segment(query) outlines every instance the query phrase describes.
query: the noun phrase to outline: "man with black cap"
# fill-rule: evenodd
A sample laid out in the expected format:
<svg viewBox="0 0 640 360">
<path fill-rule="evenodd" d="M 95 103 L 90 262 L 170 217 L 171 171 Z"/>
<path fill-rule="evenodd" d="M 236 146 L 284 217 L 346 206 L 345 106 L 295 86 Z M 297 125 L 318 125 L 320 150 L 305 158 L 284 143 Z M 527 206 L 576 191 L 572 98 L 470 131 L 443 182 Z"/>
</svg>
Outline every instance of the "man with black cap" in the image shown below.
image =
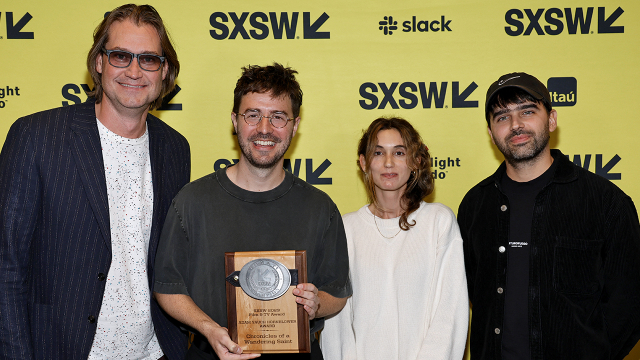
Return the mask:
<svg viewBox="0 0 640 360">
<path fill-rule="evenodd" d="M 464 242 L 465 261 L 469 294 L 473 312 L 471 327 L 471 359 L 623 359 L 640 338 L 640 227 L 636 210 L 631 198 L 609 181 L 575 165 L 558 150 L 549 150 L 550 133 L 557 128 L 557 113 L 552 108 L 548 90 L 537 78 L 524 73 L 512 73 L 501 76 L 487 91 L 485 111 L 489 135 L 505 159 L 496 172 L 471 189 L 460 204 L 458 219 Z"/>
</svg>

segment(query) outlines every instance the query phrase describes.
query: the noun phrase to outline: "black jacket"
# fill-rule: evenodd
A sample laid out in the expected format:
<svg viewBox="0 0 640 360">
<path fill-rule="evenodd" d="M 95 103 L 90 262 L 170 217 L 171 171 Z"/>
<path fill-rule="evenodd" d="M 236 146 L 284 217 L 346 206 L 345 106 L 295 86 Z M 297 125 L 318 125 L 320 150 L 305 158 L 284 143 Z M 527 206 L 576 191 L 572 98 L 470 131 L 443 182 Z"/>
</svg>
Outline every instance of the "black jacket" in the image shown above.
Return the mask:
<svg viewBox="0 0 640 360">
<path fill-rule="evenodd" d="M 551 150 L 557 167 L 552 179 L 537 196 L 534 209 L 530 247 L 529 294 L 529 333 L 531 359 L 623 359 L 640 338 L 640 227 L 636 210 L 631 198 L 609 181 L 575 165 L 558 150 Z M 501 359 L 504 293 L 496 290 L 500 287 L 506 289 L 507 246 L 509 237 L 510 211 L 507 197 L 500 191 L 500 180 L 506 169 L 504 162 L 493 175 L 479 183 L 468 192 L 459 207 L 458 220 L 464 242 L 465 262 L 469 294 L 473 309 L 471 329 L 471 359 Z"/>
<path fill-rule="evenodd" d="M 105 287 L 104 275 L 108 273 L 111 261 L 111 239 L 106 180 L 94 102 L 90 102 L 54 109 L 27 116 L 16 121 L 9 131 L 0 156 L 0 320 L 0 359 L 59 359 L 64 360 L 87 359 L 95 333 Z M 190 178 L 190 151 L 186 138 L 149 113 L 147 121 L 154 193 L 152 223 L 148 253 L 147 272 L 149 279 L 150 295 L 153 290 L 154 261 L 161 229 L 172 199 Z M 151 312 L 155 331 L 162 350 L 169 360 L 182 359 L 187 348 L 186 337 L 174 321 L 161 310 L 155 299 L 151 298 Z"/>
</svg>

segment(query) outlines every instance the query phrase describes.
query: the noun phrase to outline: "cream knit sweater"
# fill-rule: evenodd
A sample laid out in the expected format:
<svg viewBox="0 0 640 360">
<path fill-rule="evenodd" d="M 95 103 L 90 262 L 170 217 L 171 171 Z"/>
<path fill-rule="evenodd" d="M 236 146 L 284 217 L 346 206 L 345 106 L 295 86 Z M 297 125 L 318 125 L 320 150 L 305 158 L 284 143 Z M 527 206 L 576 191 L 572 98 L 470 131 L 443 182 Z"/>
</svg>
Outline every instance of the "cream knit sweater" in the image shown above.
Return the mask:
<svg viewBox="0 0 640 360">
<path fill-rule="evenodd" d="M 398 219 L 375 219 L 366 205 L 355 212 L 344 215 L 343 219 L 347 235 L 353 296 L 349 298 L 345 307 L 339 314 L 327 320 L 321 336 L 322 349 L 325 360 L 361 359 L 361 360 L 463 359 L 468 326 L 469 307 L 461 237 L 454 213 L 443 204 L 422 202 L 420 208 L 409 216 L 410 224 L 414 219 L 417 223 L 407 231 L 399 231 Z"/>
</svg>

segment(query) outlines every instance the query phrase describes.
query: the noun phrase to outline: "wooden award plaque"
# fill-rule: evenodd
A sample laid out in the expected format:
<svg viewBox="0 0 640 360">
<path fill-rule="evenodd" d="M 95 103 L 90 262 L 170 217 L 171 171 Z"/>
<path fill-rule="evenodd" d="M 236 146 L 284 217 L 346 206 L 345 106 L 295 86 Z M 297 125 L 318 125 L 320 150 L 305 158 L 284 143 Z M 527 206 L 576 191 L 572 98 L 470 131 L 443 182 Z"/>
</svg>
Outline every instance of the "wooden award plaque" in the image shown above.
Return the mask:
<svg viewBox="0 0 640 360">
<path fill-rule="evenodd" d="M 256 268 L 256 274 L 251 275 L 249 287 L 246 279 L 244 284 L 248 289 L 247 293 L 241 286 L 233 285 L 231 281 L 226 281 L 227 314 L 228 328 L 231 339 L 243 349 L 243 353 L 310 353 L 310 338 L 308 314 L 302 305 L 298 305 L 292 292 L 297 283 L 307 283 L 306 251 L 283 251 L 229 252 L 225 253 L 225 268 L 226 276 L 238 279 L 238 274 L 246 264 L 251 263 L 243 274 L 247 279 L 247 271 L 252 269 L 253 264 L 260 263 L 264 270 Z M 265 276 L 267 286 L 274 278 L 278 278 L 285 271 L 272 270 L 269 264 L 276 264 L 287 271 L 284 275 L 289 276 L 289 270 L 293 270 L 294 277 L 297 269 L 297 282 L 293 281 L 284 294 L 274 299 L 260 300 L 262 294 L 269 295 L 268 289 L 261 288 L 260 276 Z M 265 292 L 255 296 L 254 289 L 249 289 L 252 285 Z M 280 290 L 285 292 L 285 287 Z"/>
</svg>

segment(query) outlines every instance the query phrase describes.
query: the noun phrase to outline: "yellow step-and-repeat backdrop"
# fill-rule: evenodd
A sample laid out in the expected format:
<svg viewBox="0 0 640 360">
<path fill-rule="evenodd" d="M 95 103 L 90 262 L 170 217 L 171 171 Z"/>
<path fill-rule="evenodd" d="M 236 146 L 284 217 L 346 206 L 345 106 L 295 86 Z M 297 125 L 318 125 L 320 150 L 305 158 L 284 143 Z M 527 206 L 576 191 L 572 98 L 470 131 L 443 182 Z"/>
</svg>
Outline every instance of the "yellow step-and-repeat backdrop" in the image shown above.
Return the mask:
<svg viewBox="0 0 640 360">
<path fill-rule="evenodd" d="M 558 116 L 558 127 L 550 143 L 582 166 L 609 179 L 636 200 L 640 199 L 640 160 L 638 138 L 640 126 L 635 103 L 640 96 L 640 2 L 633 0 L 567 0 L 523 2 L 456 0 L 353 1 L 335 0 L 312 2 L 286 0 L 262 1 L 179 1 L 157 0 L 150 3 L 160 12 L 172 36 L 182 67 L 174 93 L 168 96 L 162 109 L 153 112 L 188 138 L 192 152 L 192 180 L 236 161 L 240 156 L 230 121 L 234 87 L 242 66 L 278 62 L 296 69 L 304 94 L 300 129 L 286 157 L 285 165 L 298 176 L 328 193 L 344 213 L 354 211 L 366 202 L 364 188 L 358 176 L 356 145 L 362 131 L 373 119 L 385 115 L 403 116 L 415 125 L 431 150 L 437 189 L 429 200 L 444 203 L 455 210 L 467 190 L 494 171 L 502 159 L 488 137 L 483 110 L 486 89 L 496 79 L 506 72 L 525 71 L 537 77 L 549 87 Z M 0 5 L 0 143 L 15 119 L 33 112 L 86 101 L 86 92 L 93 87 L 85 65 L 93 31 L 107 12 L 123 3 L 115 1 L 68 1 L 4 0 Z M 636 349 L 627 359 L 640 359 L 640 349 Z"/>
</svg>

